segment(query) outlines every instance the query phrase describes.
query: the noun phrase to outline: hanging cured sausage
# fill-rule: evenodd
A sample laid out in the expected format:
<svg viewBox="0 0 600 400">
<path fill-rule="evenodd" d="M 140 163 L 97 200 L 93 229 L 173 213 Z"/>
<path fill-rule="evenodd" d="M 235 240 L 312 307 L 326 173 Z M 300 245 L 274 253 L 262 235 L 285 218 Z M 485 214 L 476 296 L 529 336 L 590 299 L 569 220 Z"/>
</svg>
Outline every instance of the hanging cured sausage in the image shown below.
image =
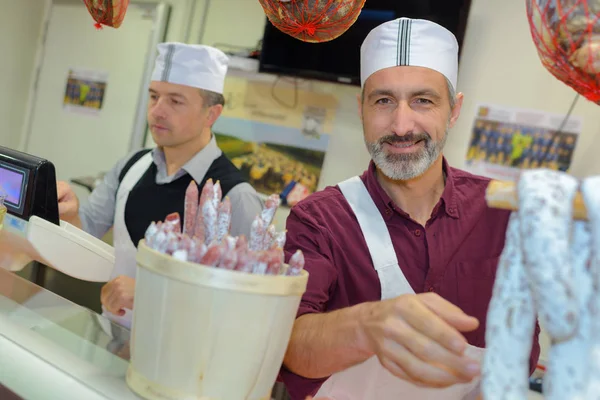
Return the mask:
<svg viewBox="0 0 600 400">
<path fill-rule="evenodd" d="M 600 0 L 526 0 L 528 17 L 531 34 L 539 56 L 545 68 L 553 75 L 589 100 L 600 104 Z"/>
<path fill-rule="evenodd" d="M 83 0 L 90 14 L 96 22 L 95 26 L 97 29 L 101 29 L 103 25 L 115 28 L 119 28 L 123 22 L 129 4 L 129 0 Z"/>
<path fill-rule="evenodd" d="M 362 10 L 365 0 L 259 0 L 270 22 L 279 30 L 299 40 L 312 43 L 329 41 L 338 37 L 348 30 L 354 23 Z"/>
<path fill-rule="evenodd" d="M 507 189 L 494 181 L 488 189 L 488 205 L 513 209 L 497 273 L 487 318 L 486 345 L 487 349 L 483 364 L 482 391 L 484 400 L 527 398 L 529 370 L 529 360 L 536 317 L 551 340 L 543 386 L 544 398 L 549 400 L 597 399 L 600 392 L 600 290 L 600 206 L 600 177 L 588 178 L 581 182 L 565 173 L 547 170 L 527 170 L 522 172 L 518 184 Z"/>
</svg>

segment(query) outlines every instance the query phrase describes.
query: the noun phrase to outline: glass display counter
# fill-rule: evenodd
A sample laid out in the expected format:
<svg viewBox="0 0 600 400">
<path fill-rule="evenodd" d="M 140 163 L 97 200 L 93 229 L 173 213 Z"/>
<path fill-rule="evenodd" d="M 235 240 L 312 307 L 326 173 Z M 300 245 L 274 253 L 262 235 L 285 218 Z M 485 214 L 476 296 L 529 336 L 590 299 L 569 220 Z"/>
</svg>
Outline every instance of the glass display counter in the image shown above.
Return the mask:
<svg viewBox="0 0 600 400">
<path fill-rule="evenodd" d="M 92 400 L 116 399 L 140 399 L 130 391 L 125 382 L 129 356 L 129 331 L 115 324 L 98 314 L 71 302 L 28 281 L 10 272 L 0 269 L 0 398 L 33 400 L 44 399 L 81 399 Z"/>
<path fill-rule="evenodd" d="M 96 313 L 69 301 L 10 272 L 0 269 L 0 400 L 44 400 L 49 399 L 104 400 L 108 399 L 135 400 L 140 399 L 128 387 L 125 381 L 129 358 L 129 331 Z M 282 384 L 276 384 L 273 394 L 274 399 L 288 399 Z M 528 400 L 544 399 L 539 393 L 530 392 Z"/>
</svg>

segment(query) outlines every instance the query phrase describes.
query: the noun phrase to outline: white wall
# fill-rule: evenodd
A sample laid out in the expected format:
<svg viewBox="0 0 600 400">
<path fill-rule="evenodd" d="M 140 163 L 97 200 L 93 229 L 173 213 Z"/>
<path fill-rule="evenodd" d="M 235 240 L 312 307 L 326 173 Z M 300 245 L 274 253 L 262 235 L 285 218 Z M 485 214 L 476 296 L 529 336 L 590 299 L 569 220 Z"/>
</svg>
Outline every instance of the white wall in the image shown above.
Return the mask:
<svg viewBox="0 0 600 400">
<path fill-rule="evenodd" d="M 45 0 L 0 0 L 0 53 L 3 61 L 0 65 L 0 119 L 0 145 L 18 149 L 21 139 L 23 123 L 26 113 L 30 87 L 34 77 L 34 70 L 35 60 L 41 38 Z M 171 13 L 167 41 L 183 41 L 187 39 L 194 41 L 197 37 L 205 0 L 162 0 L 166 3 L 171 5 Z M 158 2 L 161 0 L 144 0 L 144 2 Z M 82 4 L 81 0 L 72 0 Z M 91 34 L 97 33 L 90 29 Z M 114 60 L 120 62 L 124 60 Z"/>
<path fill-rule="evenodd" d="M 262 8 L 258 0 L 201 0 L 201 2 L 208 1 L 209 6 L 206 25 L 200 39 L 202 43 L 208 45 L 227 44 L 245 47 L 253 48 L 262 37 L 266 17 Z"/>
<path fill-rule="evenodd" d="M 0 52 L 2 59 L 0 67 L 0 145 L 14 148 L 18 146 L 29 92 L 30 83 L 32 79 L 34 62 L 41 30 L 44 10 L 44 0 L 0 0 Z"/>
</svg>

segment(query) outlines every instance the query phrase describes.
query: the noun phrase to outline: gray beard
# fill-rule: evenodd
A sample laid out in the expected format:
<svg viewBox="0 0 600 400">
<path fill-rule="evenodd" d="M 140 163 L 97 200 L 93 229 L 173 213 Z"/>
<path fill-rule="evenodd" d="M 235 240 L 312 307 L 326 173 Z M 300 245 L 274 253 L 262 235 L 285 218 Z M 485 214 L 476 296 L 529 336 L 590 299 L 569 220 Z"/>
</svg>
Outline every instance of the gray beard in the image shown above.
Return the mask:
<svg viewBox="0 0 600 400">
<path fill-rule="evenodd" d="M 447 130 L 443 138 L 437 142 L 433 141 L 428 133 L 416 134 L 408 134 L 403 136 L 389 135 L 381 138 L 377 141 L 373 143 L 365 142 L 372 159 L 379 170 L 387 177 L 392 180 L 406 181 L 420 176 L 425 173 L 440 156 L 445 145 L 448 134 Z M 418 152 L 410 154 L 388 154 L 384 149 L 384 143 L 399 143 L 413 141 L 422 140 L 425 144 Z"/>
</svg>

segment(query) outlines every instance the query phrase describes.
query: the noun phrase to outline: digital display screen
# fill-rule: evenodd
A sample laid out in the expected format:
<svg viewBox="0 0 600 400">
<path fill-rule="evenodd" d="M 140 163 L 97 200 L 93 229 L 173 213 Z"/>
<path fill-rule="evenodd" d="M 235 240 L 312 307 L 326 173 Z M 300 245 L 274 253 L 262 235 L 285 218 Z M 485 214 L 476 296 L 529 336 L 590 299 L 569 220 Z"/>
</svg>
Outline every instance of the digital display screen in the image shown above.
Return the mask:
<svg viewBox="0 0 600 400">
<path fill-rule="evenodd" d="M 7 196 L 5 201 L 7 205 L 11 205 L 17 209 L 21 209 L 25 198 L 25 192 L 27 181 L 26 171 L 19 170 L 1 163 L 0 164 L 0 191 L 3 191 Z"/>
</svg>

